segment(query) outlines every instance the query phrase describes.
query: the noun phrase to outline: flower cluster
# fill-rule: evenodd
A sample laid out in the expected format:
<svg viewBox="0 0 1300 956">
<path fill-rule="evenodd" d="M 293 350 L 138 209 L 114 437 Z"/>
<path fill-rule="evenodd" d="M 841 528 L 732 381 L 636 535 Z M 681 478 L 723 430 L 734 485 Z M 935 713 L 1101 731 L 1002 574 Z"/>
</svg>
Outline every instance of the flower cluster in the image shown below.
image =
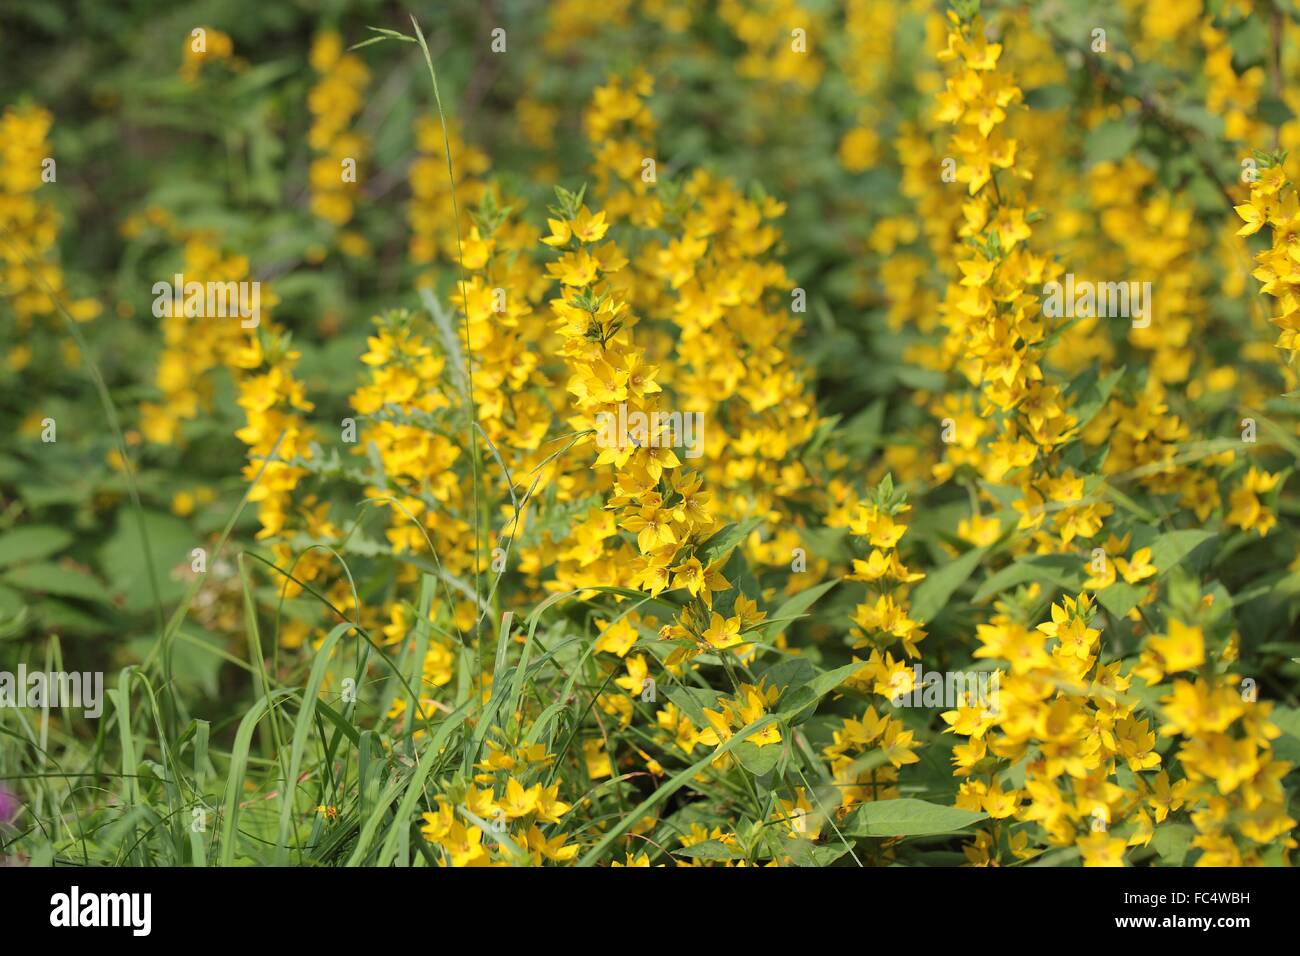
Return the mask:
<svg viewBox="0 0 1300 956">
<path fill-rule="evenodd" d="M 343 226 L 352 218 L 361 165 L 367 157 L 368 147 L 365 137 L 349 128 L 364 102 L 369 76 L 366 66 L 357 55 L 343 52 L 341 36 L 335 31 L 326 31 L 316 37 L 311 50 L 311 66 L 320 78 L 309 94 L 307 103 L 314 120 L 307 139 L 315 154 L 309 170 L 312 193 L 310 202 L 312 213 L 336 227 Z M 355 233 L 347 248 L 364 249 L 364 238 Z"/>
<path fill-rule="evenodd" d="M 1296 847 L 1295 615 L 1300 583 L 1292 459 L 1300 458 L 1300 204 L 1286 158 L 1300 143 L 1300 19 L 1239 0 L 1086 6 L 916 0 L 557 1 L 497 26 L 494 12 L 454 0 L 430 39 L 286 9 L 273 34 L 242 20 L 235 35 L 187 25 L 179 74 L 135 82 L 130 61 L 92 84 L 96 119 L 84 135 L 26 98 L 0 112 L 0 317 L 18 333 L 0 368 L 20 441 L 1 457 L 0 642 L 4 654 L 41 633 L 99 634 L 108 623 L 132 639 L 84 642 L 107 662 L 137 664 L 122 694 L 156 694 L 160 720 L 134 708 L 135 762 L 197 748 L 162 780 L 103 763 L 119 744 L 51 724 L 51 748 L 18 759 L 26 846 L 69 857 L 48 807 L 89 808 L 85 832 L 119 833 L 123 808 L 173 820 L 182 800 L 241 814 L 216 840 L 154 827 L 117 859 L 337 862 L 443 866 L 1212 865 L 1288 865 Z M 86 428 L 87 388 L 30 389 L 58 362 L 90 371 L 112 428 Z M 239 747 L 202 746 L 190 694 L 234 702 L 212 728 L 238 725 Z M 97 300 L 71 300 L 73 247 L 101 270 L 114 321 L 95 321 Z M 39 768 L 53 760 L 113 774 L 68 796 Z M 64 228 L 89 197 L 109 212 L 116 236 Z M 115 166 L 105 131 L 120 133 L 151 168 Z M 21 746 L 0 734 L 0 764 Z"/>
<path fill-rule="evenodd" d="M 65 298 L 63 270 L 59 266 L 56 247 L 60 218 L 53 204 L 37 194 L 45 183 L 52 182 L 50 174 L 55 168 L 48 137 L 54 119 L 50 112 L 38 106 L 7 107 L 0 119 L 0 233 L 5 238 L 0 244 L 1 283 L 11 303 L 21 331 L 29 330 L 33 317 L 54 315 L 57 302 Z M 96 300 L 87 298 L 65 303 L 75 321 L 86 322 L 96 317 L 102 309 Z M 11 367 L 31 356 L 29 350 L 9 357 Z"/>
</svg>

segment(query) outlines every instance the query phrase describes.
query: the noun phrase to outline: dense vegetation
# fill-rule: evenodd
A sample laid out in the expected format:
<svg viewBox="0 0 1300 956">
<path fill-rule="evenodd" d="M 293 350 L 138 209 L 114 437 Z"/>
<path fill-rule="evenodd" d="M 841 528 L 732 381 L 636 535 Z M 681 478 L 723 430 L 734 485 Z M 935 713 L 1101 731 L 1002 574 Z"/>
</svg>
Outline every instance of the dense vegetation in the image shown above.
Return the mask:
<svg viewBox="0 0 1300 956">
<path fill-rule="evenodd" d="M 1287 865 L 1295 845 L 1300 579 L 1294 465 L 1300 457 L 1300 217 L 1291 154 L 1300 142 L 1300 14 L 1289 0 L 955 2 L 950 9 L 924 0 L 628 0 L 437 4 L 437 15 L 383 3 L 66 3 L 18 5 L 0 17 L 0 399 L 10 435 L 0 451 L 0 855 L 14 861 L 154 865 Z M 102 714 L 15 680 L 20 671 L 104 675 Z"/>
</svg>

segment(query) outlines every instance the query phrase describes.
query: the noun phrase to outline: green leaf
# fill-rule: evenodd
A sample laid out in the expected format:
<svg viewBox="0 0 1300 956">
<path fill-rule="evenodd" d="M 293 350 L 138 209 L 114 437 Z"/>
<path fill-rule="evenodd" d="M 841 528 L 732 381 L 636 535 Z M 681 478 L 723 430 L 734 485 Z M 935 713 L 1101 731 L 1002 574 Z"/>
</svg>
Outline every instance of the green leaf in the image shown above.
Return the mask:
<svg viewBox="0 0 1300 956">
<path fill-rule="evenodd" d="M 913 365 L 901 365 L 893 369 L 894 374 L 900 383 L 910 389 L 936 391 L 944 388 L 946 381 L 944 373 L 936 370 L 928 369 Z"/>
<path fill-rule="evenodd" d="M 172 673 L 177 685 L 185 689 L 198 688 L 210 698 L 216 699 L 219 692 L 218 675 L 225 662 L 220 654 L 224 647 L 224 638 L 191 628 L 184 632 L 186 638 L 175 643 L 172 656 Z"/>
<path fill-rule="evenodd" d="M 1208 139 L 1213 140 L 1222 139 L 1224 132 L 1224 122 L 1222 117 L 1215 114 L 1199 103 L 1187 102 L 1183 103 L 1175 103 L 1168 109 L 1174 119 L 1190 127 Z"/>
<path fill-rule="evenodd" d="M 1077 420 L 1075 428 L 1080 431 L 1099 413 L 1109 399 L 1115 387 L 1123 377 L 1126 368 L 1121 367 L 1104 376 L 1098 376 L 1096 372 L 1090 372 L 1071 389 L 1070 398 L 1073 406 L 1072 414 Z"/>
<path fill-rule="evenodd" d="M 1162 574 L 1183 561 L 1196 548 L 1217 535 L 1213 532 L 1196 529 L 1186 529 L 1164 533 L 1151 543 L 1152 562 Z"/>
<path fill-rule="evenodd" d="M 841 829 L 844 835 L 878 837 L 912 836 L 953 833 L 986 818 L 989 814 L 943 806 L 912 798 L 874 801 L 862 805 L 849 816 Z"/>
<path fill-rule="evenodd" d="M 31 605 L 31 609 L 41 629 L 62 635 L 86 635 L 103 634 L 109 626 L 102 611 L 98 613 L 87 613 L 73 603 L 51 597 L 37 601 Z"/>
<path fill-rule="evenodd" d="M 697 556 L 701 562 L 707 566 L 725 557 L 749 535 L 761 522 L 761 517 L 754 516 L 738 523 L 729 524 L 713 535 L 701 545 L 697 551 Z"/>
<path fill-rule="evenodd" d="M 1069 105 L 1072 101 L 1072 95 L 1070 90 L 1065 84 L 1052 84 L 1035 88 L 1025 92 L 1025 103 L 1031 109 L 1036 111 L 1057 109 Z"/>
<path fill-rule="evenodd" d="M 112 534 L 98 549 L 98 567 L 104 569 L 112 591 L 124 596 L 126 609 L 137 612 L 153 605 L 153 595 L 149 580 L 148 565 L 139 522 L 133 517 L 125 516 L 120 518 Z M 193 578 L 189 573 L 192 560 L 192 550 L 203 543 L 185 522 L 169 514 L 146 510 L 140 516 L 158 574 L 158 585 L 161 599 L 165 602 L 181 600 Z M 182 576 L 173 576 L 169 571 L 182 565 L 186 573 Z M 210 571 L 216 554 L 208 554 L 208 563 Z"/>
<path fill-rule="evenodd" d="M 977 591 L 972 600 L 977 605 L 996 595 L 1019 585 L 1031 582 L 1048 583 L 1066 590 L 1076 590 L 1082 579 L 1079 557 L 1070 555 L 1039 555 L 1021 559 L 990 576 Z"/>
<path fill-rule="evenodd" d="M 771 619 L 764 622 L 755 630 L 765 636 L 783 631 L 786 625 L 805 616 L 804 612 L 822 596 L 838 584 L 839 580 L 831 580 L 814 586 L 796 594 L 780 606 Z"/>
<path fill-rule="evenodd" d="M 1253 66 L 1262 65 L 1268 56 L 1269 32 L 1262 17 L 1248 16 L 1229 28 L 1227 32 L 1232 54 L 1232 64 L 1235 72 L 1240 75 Z"/>
<path fill-rule="evenodd" d="M 1117 161 L 1131 153 L 1138 140 L 1140 131 L 1138 125 L 1122 120 L 1106 120 L 1093 129 L 1088 135 L 1084 145 L 1088 164 L 1092 165 L 1107 161 Z"/>
<path fill-rule="evenodd" d="M 805 838 L 785 836 L 781 838 L 779 843 L 775 843 L 775 849 L 788 860 L 789 864 L 798 867 L 826 867 L 849 851 L 850 847 L 843 843 L 827 845 L 818 845 Z"/>
<path fill-rule="evenodd" d="M 735 748 L 734 755 L 739 763 L 749 772 L 755 776 L 761 776 L 771 771 L 779 762 L 783 749 L 782 745 L 773 743 L 760 747 L 748 741 L 744 741 Z"/>
<path fill-rule="evenodd" d="M 843 447 L 850 449 L 868 458 L 882 440 L 886 407 L 885 399 L 876 399 L 866 408 L 847 421 L 839 430 L 838 435 Z"/>
<path fill-rule="evenodd" d="M 760 678 L 769 687 L 785 688 L 805 685 L 816 677 L 816 668 L 804 655 L 781 659 L 759 674 Z"/>
<path fill-rule="evenodd" d="M 1157 827 L 1154 832 L 1151 845 L 1166 865 L 1179 867 L 1183 866 L 1194 832 L 1190 825 L 1181 823 L 1166 823 Z"/>
<path fill-rule="evenodd" d="M 1149 510 L 1140 505 L 1128 495 L 1112 484 L 1102 483 L 1097 490 L 1108 496 L 1131 513 L 1137 516 L 1140 520 L 1149 524 L 1156 524 L 1160 519 Z"/>
<path fill-rule="evenodd" d="M 26 526 L 14 530 L 0 537 L 0 567 L 7 567 L 16 563 L 33 561 L 45 558 L 62 550 L 73 540 L 72 534 L 63 529 L 50 526 Z"/>
<path fill-rule="evenodd" d="M 1145 594 L 1147 590 L 1119 581 L 1097 592 L 1096 596 L 1099 602 L 1111 616 L 1117 619 L 1125 617 L 1138 603 Z"/>
<path fill-rule="evenodd" d="M 1276 707 L 1270 715 L 1271 721 L 1284 732 L 1272 745 L 1278 759 L 1294 762 L 1300 761 L 1300 709 L 1288 707 Z"/>
<path fill-rule="evenodd" d="M 781 699 L 778 713 L 789 721 L 794 722 L 799 718 L 812 710 L 820 699 L 831 692 L 865 665 L 866 661 L 859 661 L 826 672 L 822 672 L 802 686 L 795 688 Z"/>
<path fill-rule="evenodd" d="M 111 602 L 111 596 L 103 584 L 86 571 L 73 567 L 66 567 L 51 563 L 30 564 L 8 571 L 4 577 L 5 582 L 24 590 L 44 593 L 61 597 L 76 598 L 107 604 Z"/>
<path fill-rule="evenodd" d="M 1270 126 L 1279 127 L 1293 119 L 1295 115 L 1285 101 L 1272 95 L 1263 95 L 1257 105 L 1257 112 L 1260 120 Z"/>
<path fill-rule="evenodd" d="M 17 615 L 25 607 L 25 603 L 20 593 L 14 589 L 0 585 L 0 622 Z"/>
<path fill-rule="evenodd" d="M 967 580 L 987 552 L 987 546 L 972 549 L 926 577 L 912 594 L 910 617 L 923 623 L 932 620 L 943 608 L 952 594 Z"/>
<path fill-rule="evenodd" d="M 704 713 L 704 709 L 717 709 L 717 700 L 721 693 L 710 689 L 678 686 L 674 685 L 664 690 L 665 696 L 698 727 L 710 727 Z"/>
</svg>

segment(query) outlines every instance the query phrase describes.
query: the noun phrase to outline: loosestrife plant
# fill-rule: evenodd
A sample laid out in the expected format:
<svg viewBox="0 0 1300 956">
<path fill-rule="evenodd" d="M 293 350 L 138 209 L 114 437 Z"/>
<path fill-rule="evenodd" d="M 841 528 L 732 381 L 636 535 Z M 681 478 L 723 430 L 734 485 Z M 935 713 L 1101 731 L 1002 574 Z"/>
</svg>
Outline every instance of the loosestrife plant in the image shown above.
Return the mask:
<svg viewBox="0 0 1300 956">
<path fill-rule="evenodd" d="M 107 710 L 113 734 L 43 715 L 0 737 L 0 856 L 48 862 L 485 866 L 1288 865 L 1296 845 L 1300 562 L 1295 557 L 1300 219 L 1291 153 L 1300 145 L 1300 21 L 1244 2 L 1091 5 L 884 0 L 594 4 L 564 0 L 471 46 L 481 12 L 456 5 L 430 35 L 293 11 L 303 48 L 278 61 L 256 33 L 196 23 L 163 76 L 96 87 L 109 118 L 155 115 L 170 164 L 104 194 L 109 238 L 79 243 L 87 189 L 62 190 L 79 118 L 28 97 L 0 97 L 0 319 L 13 340 L 0 369 L 20 446 L 0 456 L 0 639 L 0 666 L 94 646 L 93 658 L 122 678 Z M 228 168 L 186 152 L 184 132 L 221 138 Z M 253 289 L 257 319 L 210 308 Z M 96 782 L 76 789 L 47 768 L 51 754 Z M 173 287 L 148 318 L 132 288 Z M 84 371 L 97 397 L 72 399 Z"/>
</svg>

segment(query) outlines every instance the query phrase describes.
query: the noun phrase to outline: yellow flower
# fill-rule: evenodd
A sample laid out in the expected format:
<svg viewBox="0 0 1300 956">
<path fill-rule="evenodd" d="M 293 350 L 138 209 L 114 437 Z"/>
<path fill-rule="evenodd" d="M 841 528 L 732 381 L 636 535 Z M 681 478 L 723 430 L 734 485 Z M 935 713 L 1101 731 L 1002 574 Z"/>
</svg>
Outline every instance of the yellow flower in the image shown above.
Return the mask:
<svg viewBox="0 0 1300 956">
<path fill-rule="evenodd" d="M 860 126 L 846 132 L 839 143 L 838 157 L 841 164 L 848 172 L 856 173 L 864 171 L 872 166 L 877 160 L 880 139 L 873 128 Z"/>
<path fill-rule="evenodd" d="M 1127 583 L 1135 584 L 1154 576 L 1157 574 L 1157 568 L 1150 562 L 1152 552 L 1150 548 L 1142 548 L 1135 551 L 1130 560 L 1119 557 L 1115 558 L 1114 562 L 1119 572 Z"/>
<path fill-rule="evenodd" d="M 1124 863 L 1124 855 L 1127 843 L 1122 839 L 1109 836 L 1105 831 L 1089 832 L 1086 837 L 1079 839 L 1076 845 L 1080 851 L 1086 867 L 1122 867 Z"/>
<path fill-rule="evenodd" d="M 1160 656 L 1165 673 L 1170 673 L 1197 668 L 1205 662 L 1205 651 L 1203 633 L 1199 626 L 1188 626 L 1175 619 L 1170 619 L 1168 627 L 1168 634 L 1164 635 L 1152 635 L 1147 642 L 1147 646 Z"/>
<path fill-rule="evenodd" d="M 635 513 L 624 518 L 621 526 L 637 534 L 638 547 L 643 554 L 677 544 L 677 537 L 672 527 L 673 515 L 671 511 L 662 509 L 656 497 L 643 502 Z"/>
<path fill-rule="evenodd" d="M 983 547 L 991 545 L 999 538 L 1002 528 L 1001 523 L 996 517 L 974 514 L 966 518 L 961 519 L 958 523 L 957 530 L 957 537 L 976 547 Z"/>
<path fill-rule="evenodd" d="M 1011 816 L 1016 812 L 1019 794 L 1016 790 L 1002 791 L 999 785 L 995 783 L 984 796 L 982 802 L 984 810 L 994 819 L 1004 819 Z"/>
<path fill-rule="evenodd" d="M 1266 536 L 1276 523 L 1276 516 L 1262 504 L 1258 496 L 1272 491 L 1277 485 L 1281 476 L 1262 471 L 1252 466 L 1244 477 L 1240 486 L 1232 491 L 1229 497 L 1230 511 L 1225 519 L 1228 524 L 1237 525 L 1245 531 L 1256 530 L 1261 537 Z"/>
<path fill-rule="evenodd" d="M 616 654 L 619 658 L 624 657 L 636 642 L 638 638 L 638 634 L 633 623 L 627 615 L 611 624 L 607 624 L 599 619 L 595 622 L 600 631 L 596 644 L 596 650 Z"/>
<path fill-rule="evenodd" d="M 739 617 L 726 618 L 715 612 L 711 614 L 709 627 L 703 632 L 703 639 L 716 650 L 722 650 L 743 643 L 739 635 L 741 624 Z"/>
<path fill-rule="evenodd" d="M 584 204 L 569 225 L 573 236 L 585 243 L 597 242 L 604 237 L 609 228 L 604 210 L 592 216 L 589 210 Z"/>
<path fill-rule="evenodd" d="M 609 756 L 605 751 L 603 741 L 599 738 L 589 738 L 583 742 L 583 752 L 585 768 L 589 778 L 595 780 L 611 776 L 613 771 Z"/>
<path fill-rule="evenodd" d="M 704 567 L 697 558 L 692 556 L 685 562 L 673 568 L 674 576 L 672 584 L 673 588 L 686 588 L 692 597 L 698 595 L 704 586 Z"/>
<path fill-rule="evenodd" d="M 542 789 L 541 784 L 535 784 L 532 788 L 525 789 L 514 776 L 507 779 L 505 794 L 498 804 L 509 819 L 516 819 L 534 812 L 537 808 Z"/>
</svg>

